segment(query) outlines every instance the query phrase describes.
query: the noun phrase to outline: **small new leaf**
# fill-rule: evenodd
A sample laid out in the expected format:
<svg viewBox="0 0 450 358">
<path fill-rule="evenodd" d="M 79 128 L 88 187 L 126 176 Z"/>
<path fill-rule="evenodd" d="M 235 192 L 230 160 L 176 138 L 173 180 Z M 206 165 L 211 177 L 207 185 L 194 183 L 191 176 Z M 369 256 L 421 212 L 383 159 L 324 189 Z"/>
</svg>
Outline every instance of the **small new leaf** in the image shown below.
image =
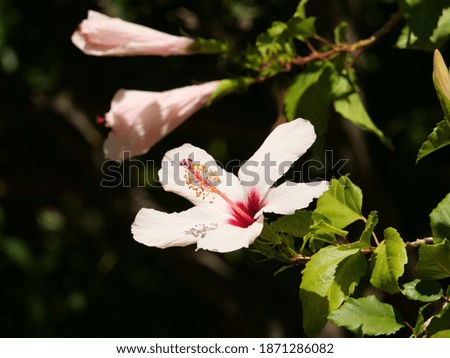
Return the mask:
<svg viewBox="0 0 450 358">
<path fill-rule="evenodd" d="M 448 194 L 438 205 L 430 214 L 430 224 L 434 241 L 436 244 L 441 242 L 446 238 L 450 240 L 450 194 Z"/>
<path fill-rule="evenodd" d="M 393 228 L 389 228 L 384 231 L 385 239 L 378 245 L 373 254 L 371 259 L 372 273 L 370 281 L 373 286 L 388 293 L 393 294 L 401 291 L 398 283 L 398 278 L 402 276 L 404 272 L 404 266 L 407 262 L 407 257 L 405 245 L 397 231 Z"/>
<path fill-rule="evenodd" d="M 431 245 L 421 245 L 419 249 L 419 257 L 416 269 L 417 275 L 423 279 L 430 280 L 438 280 L 450 277 L 450 246 L 449 241 L 446 239 L 439 244 Z"/>
<path fill-rule="evenodd" d="M 394 333 L 404 326 L 401 315 L 394 307 L 389 304 L 380 302 L 375 296 L 362 297 L 364 298 L 355 299 L 351 298 L 338 309 L 334 311 L 329 315 L 329 319 L 336 325 L 345 327 L 356 334 L 366 335 L 370 336 L 389 335 Z"/>
<path fill-rule="evenodd" d="M 326 323 L 329 313 L 337 308 L 353 293 L 361 278 L 364 276 L 367 269 L 367 263 L 359 249 L 343 250 L 335 246 L 328 246 L 319 250 L 306 265 L 302 273 L 303 274 L 302 281 L 300 285 L 300 298 L 303 308 L 303 327 L 308 336 L 316 336 Z"/>
<path fill-rule="evenodd" d="M 371 246 L 371 239 L 374 229 L 378 222 L 378 216 L 376 211 L 372 211 L 369 215 L 366 222 L 365 227 L 362 233 L 360 239 L 360 243 L 363 245 L 360 247 L 370 248 Z"/>
<path fill-rule="evenodd" d="M 358 220 L 363 219 L 361 210 L 362 206 L 362 193 L 361 189 L 351 182 L 348 176 L 343 176 L 338 179 L 331 180 L 329 188 L 318 200 L 315 212 L 323 216 L 334 226 L 341 229 Z"/>
</svg>

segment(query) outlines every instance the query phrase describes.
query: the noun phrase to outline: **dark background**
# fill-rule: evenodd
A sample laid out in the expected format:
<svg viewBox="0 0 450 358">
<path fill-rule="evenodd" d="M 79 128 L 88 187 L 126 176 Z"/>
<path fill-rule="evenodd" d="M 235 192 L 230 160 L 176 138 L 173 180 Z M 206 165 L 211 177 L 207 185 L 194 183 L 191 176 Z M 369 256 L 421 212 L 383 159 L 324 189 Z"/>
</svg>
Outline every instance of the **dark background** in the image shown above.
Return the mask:
<svg viewBox="0 0 450 358">
<path fill-rule="evenodd" d="M 142 187 L 142 183 L 150 183 L 165 151 L 187 142 L 203 147 L 223 162 L 235 159 L 245 160 L 259 147 L 278 115 L 272 82 L 253 86 L 245 93 L 232 95 L 197 113 L 139 160 L 150 161 L 146 172 L 128 169 L 133 162 L 123 165 L 123 179 L 128 187 L 102 188 L 103 169 L 102 142 L 108 130 L 95 124 L 95 117 L 108 111 L 111 99 L 117 89 L 167 90 L 193 83 L 230 77 L 232 69 L 215 56 L 104 58 L 86 56 L 71 44 L 70 36 L 90 8 L 174 34 L 184 31 L 195 36 L 224 37 L 236 48 L 243 48 L 275 20 L 287 20 L 295 10 L 298 1 L 214 0 L 96 0 L 0 0 L 0 336 L 9 337 L 230 337 L 303 336 L 298 291 L 300 268 L 291 269 L 274 277 L 277 262 L 261 262 L 261 257 L 245 250 L 223 255 L 195 251 L 194 247 L 159 250 L 140 245 L 131 238 L 130 227 L 136 213 L 143 206 L 155 206 L 167 211 L 182 210 L 190 206 L 184 200 L 153 186 Z M 344 170 L 364 191 L 364 213 L 378 209 L 380 217 L 379 234 L 388 226 L 395 226 L 406 241 L 430 235 L 428 214 L 447 193 L 450 174 L 447 166 L 449 150 L 443 149 L 415 165 L 415 157 L 420 146 L 442 115 L 431 81 L 432 53 L 398 50 L 393 47 L 401 25 L 364 53 L 356 68 L 370 114 L 379 127 L 394 141 L 396 149 L 390 152 L 374 136 L 365 134 L 338 117 L 331 119 L 326 148 L 334 150 L 335 158 L 351 159 Z M 307 8 L 309 14 L 317 16 L 319 33 L 330 38 L 333 29 L 342 19 L 351 23 L 351 35 L 355 39 L 368 37 L 383 24 L 396 9 L 395 1 L 339 1 L 311 0 Z M 403 313 L 414 324 L 416 306 Z M 331 330 L 323 334 L 339 334 Z"/>
</svg>

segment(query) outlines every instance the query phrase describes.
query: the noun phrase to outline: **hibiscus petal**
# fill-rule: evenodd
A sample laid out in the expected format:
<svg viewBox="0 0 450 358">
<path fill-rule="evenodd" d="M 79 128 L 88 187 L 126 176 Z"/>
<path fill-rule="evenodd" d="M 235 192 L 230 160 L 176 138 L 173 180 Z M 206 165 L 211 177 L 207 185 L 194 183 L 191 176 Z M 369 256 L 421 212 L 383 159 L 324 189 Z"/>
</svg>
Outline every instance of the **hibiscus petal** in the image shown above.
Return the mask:
<svg viewBox="0 0 450 358">
<path fill-rule="evenodd" d="M 136 241 L 151 247 L 165 248 L 173 246 L 186 246 L 195 243 L 210 232 L 217 231 L 226 221 L 225 215 L 221 212 L 212 207 L 207 207 L 195 207 L 179 213 L 166 213 L 151 209 L 144 208 L 139 211 L 132 226 L 131 230 Z"/>
<path fill-rule="evenodd" d="M 221 81 L 212 81 L 201 84 L 184 87 L 162 92 L 157 92 L 130 90 L 119 90 L 113 98 L 110 111 L 105 115 L 106 125 L 112 128 L 104 144 L 104 153 L 106 158 L 120 161 L 147 152 L 156 142 L 169 133 L 197 111 L 206 105 L 212 94 Z"/>
<path fill-rule="evenodd" d="M 237 250 L 243 248 L 248 248 L 250 244 L 252 244 L 260 234 L 263 228 L 263 217 L 261 216 L 256 222 L 246 228 L 244 228 L 227 224 L 219 226 L 217 230 L 210 231 L 203 237 L 198 240 L 197 244 L 197 248 L 217 252 L 228 252 Z"/>
<path fill-rule="evenodd" d="M 243 187 L 248 188 L 255 187 L 262 197 L 266 194 L 268 190 L 292 165 L 299 157 L 303 155 L 314 142 L 316 138 L 314 128 L 310 122 L 301 118 L 296 119 L 296 120 L 280 125 L 274 129 L 254 155 L 240 168 L 238 175 Z"/>
<path fill-rule="evenodd" d="M 140 25 L 125 21 L 118 18 L 113 18 L 95 11 L 90 10 L 88 13 L 88 18 L 82 21 L 78 28 L 72 35 L 72 43 L 86 54 L 100 56 L 151 55 L 157 55 L 164 56 L 189 54 L 188 47 L 194 43 L 194 40 L 183 36 L 175 36 Z"/>
<path fill-rule="evenodd" d="M 293 214 L 296 210 L 307 207 L 312 200 L 319 197 L 324 192 L 328 189 L 328 181 L 317 181 L 319 182 L 301 183 L 286 182 L 275 188 L 269 190 L 263 201 L 267 203 L 255 217 L 259 215 L 263 212 L 270 212 L 287 215 Z"/>
<path fill-rule="evenodd" d="M 244 197 L 243 191 L 238 179 L 234 174 L 228 172 L 218 165 L 214 158 L 204 150 L 189 144 L 184 145 L 175 149 L 168 151 L 165 155 L 162 161 L 162 166 L 159 172 L 159 179 L 165 190 L 175 193 L 186 198 L 196 205 L 209 205 L 214 202 L 214 206 L 226 211 L 229 206 L 227 202 L 219 195 L 203 187 L 203 191 L 199 182 L 193 177 L 193 173 L 186 168 L 183 163 L 195 165 L 203 165 L 204 169 L 198 166 L 199 172 L 203 172 L 203 178 L 213 185 L 212 186 L 226 196 L 232 201 L 242 201 Z M 191 160 L 190 163 L 185 161 Z"/>
</svg>

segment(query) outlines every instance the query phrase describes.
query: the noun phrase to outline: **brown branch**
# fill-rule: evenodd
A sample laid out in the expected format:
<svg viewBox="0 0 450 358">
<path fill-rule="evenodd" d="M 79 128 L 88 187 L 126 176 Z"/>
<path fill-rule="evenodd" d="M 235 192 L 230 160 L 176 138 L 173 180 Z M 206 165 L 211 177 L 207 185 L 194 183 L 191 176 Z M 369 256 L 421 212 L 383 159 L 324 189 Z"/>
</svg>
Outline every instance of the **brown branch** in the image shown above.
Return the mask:
<svg viewBox="0 0 450 358">
<path fill-rule="evenodd" d="M 391 31 L 394 26 L 400 21 L 403 15 L 399 10 L 398 12 L 394 13 L 386 24 L 367 39 L 364 39 L 352 44 L 344 44 L 336 46 L 329 50 L 322 52 L 314 52 L 309 55 L 302 57 L 298 57 L 294 58 L 291 62 L 292 64 L 301 66 L 313 61 L 320 60 L 328 60 L 336 56 L 341 53 L 352 53 L 358 50 L 362 50 L 365 48 L 370 46 L 376 42 L 381 38 Z"/>
<path fill-rule="evenodd" d="M 407 249 L 413 249 L 418 247 L 421 245 L 433 244 L 434 240 L 433 241 L 433 237 L 425 237 L 427 238 L 419 239 L 418 239 L 412 242 L 405 242 L 405 245 Z"/>
</svg>

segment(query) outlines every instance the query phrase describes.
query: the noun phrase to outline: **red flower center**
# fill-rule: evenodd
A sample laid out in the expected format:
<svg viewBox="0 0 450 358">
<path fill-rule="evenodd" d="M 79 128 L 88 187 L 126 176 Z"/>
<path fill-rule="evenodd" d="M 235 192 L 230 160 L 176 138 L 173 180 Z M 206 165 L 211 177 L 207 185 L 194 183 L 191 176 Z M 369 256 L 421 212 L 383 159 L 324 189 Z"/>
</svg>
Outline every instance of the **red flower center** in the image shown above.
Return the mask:
<svg viewBox="0 0 450 358">
<path fill-rule="evenodd" d="M 251 225 L 256 221 L 254 217 L 259 210 L 264 206 L 261 202 L 259 193 L 253 188 L 248 194 L 246 203 L 238 201 L 234 204 L 241 210 L 237 210 L 233 207 L 231 207 L 232 213 L 231 211 L 232 218 L 228 219 L 228 223 L 235 226 L 246 228 Z M 242 215 L 241 212 L 246 212 L 244 213 L 248 215 Z"/>
</svg>

